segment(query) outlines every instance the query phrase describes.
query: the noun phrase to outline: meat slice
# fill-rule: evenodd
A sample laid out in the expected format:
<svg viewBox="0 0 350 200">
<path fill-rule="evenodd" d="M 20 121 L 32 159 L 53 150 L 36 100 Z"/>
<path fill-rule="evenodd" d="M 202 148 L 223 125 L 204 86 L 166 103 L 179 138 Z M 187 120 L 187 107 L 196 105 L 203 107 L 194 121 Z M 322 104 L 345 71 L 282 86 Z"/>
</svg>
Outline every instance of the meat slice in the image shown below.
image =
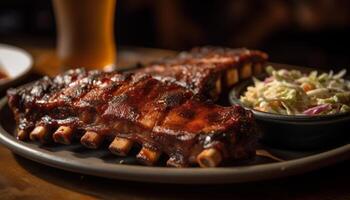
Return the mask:
<svg viewBox="0 0 350 200">
<path fill-rule="evenodd" d="M 252 114 L 251 112 L 245 111 L 241 106 L 223 107 L 211 103 L 207 103 L 192 99 L 177 107 L 171 110 L 160 124 L 154 127 L 153 132 L 156 136 L 161 138 L 165 135 L 174 139 L 172 140 L 164 140 L 168 142 L 161 144 L 167 146 L 167 153 L 170 157 L 167 165 L 178 166 L 186 165 L 188 163 L 198 162 L 200 165 L 207 166 L 206 162 L 213 162 L 211 159 L 201 158 L 201 154 L 206 154 L 207 151 L 202 151 L 205 149 L 212 149 L 219 152 L 220 160 L 249 158 L 254 152 L 254 147 L 256 136 L 256 131 Z M 244 150 L 234 150 L 240 146 L 244 146 Z M 209 166 L 215 166 L 219 163 L 215 162 Z M 184 148 L 177 148 L 184 145 L 187 146 Z"/>
<path fill-rule="evenodd" d="M 69 144 L 75 139 L 79 139 L 82 144 L 88 148 L 98 148 L 105 142 L 109 142 L 109 150 L 113 153 L 120 156 L 126 156 L 135 143 L 143 146 L 136 158 L 145 165 L 155 165 L 162 154 L 169 156 L 168 166 L 183 167 L 198 164 L 203 167 L 215 167 L 226 161 L 240 159 L 245 159 L 254 155 L 255 149 L 256 133 L 254 119 L 250 111 L 245 110 L 239 106 L 223 107 L 204 101 L 190 90 L 186 88 L 167 80 L 160 80 L 146 74 L 121 74 L 114 72 L 86 71 L 82 69 L 69 71 L 54 78 L 45 77 L 34 83 L 17 88 L 8 90 L 9 105 L 13 112 L 18 125 L 17 139 L 22 140 L 34 140 L 42 143 L 51 142 Z"/>
<path fill-rule="evenodd" d="M 245 79 L 254 75 L 260 74 L 265 63 L 268 57 L 266 53 L 255 50 L 250 50 L 243 48 L 239 49 L 235 49 L 215 47 L 197 47 L 188 52 L 182 52 L 176 56 L 162 59 L 144 67 L 138 71 L 141 73 L 147 73 L 161 79 L 173 79 L 186 88 L 191 89 L 194 93 L 203 95 L 212 99 L 217 100 L 222 90 L 226 90 L 236 83 L 241 79 Z"/>
<path fill-rule="evenodd" d="M 196 64 L 200 63 L 213 64 L 221 70 L 226 76 L 226 78 L 230 78 L 229 74 L 232 70 L 236 69 L 238 70 L 239 78 L 247 78 L 253 74 L 257 74 L 261 73 L 262 65 L 266 62 L 268 58 L 267 54 L 261 51 L 257 50 L 250 50 L 245 48 L 241 48 L 235 49 L 218 47 L 210 46 L 204 47 L 197 47 L 188 52 L 181 52 L 175 59 L 171 59 L 165 62 L 187 63 Z M 237 80 L 228 79 L 226 83 L 229 87 L 237 81 Z"/>
<path fill-rule="evenodd" d="M 160 65 L 156 64 L 151 66 L 138 70 L 138 73 L 145 74 L 149 74 L 161 81 L 171 81 L 180 85 L 190 90 L 194 93 L 216 100 L 221 92 L 221 73 L 215 65 L 209 64 L 198 64 Z"/>
</svg>

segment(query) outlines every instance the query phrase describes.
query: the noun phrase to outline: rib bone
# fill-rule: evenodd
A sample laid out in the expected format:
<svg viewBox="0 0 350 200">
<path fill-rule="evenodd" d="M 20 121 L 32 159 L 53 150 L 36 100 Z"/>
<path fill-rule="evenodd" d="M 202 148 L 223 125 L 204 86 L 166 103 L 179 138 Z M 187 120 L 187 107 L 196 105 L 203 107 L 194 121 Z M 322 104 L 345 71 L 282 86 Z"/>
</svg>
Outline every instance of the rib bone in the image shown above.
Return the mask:
<svg viewBox="0 0 350 200">
<path fill-rule="evenodd" d="M 158 160 L 161 154 L 161 152 L 159 151 L 152 150 L 148 148 L 144 147 L 143 147 L 137 156 L 137 159 L 142 163 L 146 165 L 151 166 L 155 164 Z"/>
<path fill-rule="evenodd" d="M 82 143 L 85 147 L 93 149 L 97 149 L 101 144 L 103 140 L 103 137 L 97 133 L 92 131 L 87 131 L 82 137 L 80 141 L 81 141 L 81 145 Z"/>
<path fill-rule="evenodd" d="M 119 137 L 115 137 L 115 138 L 111 144 L 110 143 L 109 149 L 113 154 L 121 156 L 126 156 L 130 150 L 133 144 L 133 142 L 131 140 Z"/>
<path fill-rule="evenodd" d="M 236 69 L 229 69 L 226 74 L 226 83 L 227 87 L 229 87 L 233 85 L 239 81 L 239 79 L 238 70 Z"/>
<path fill-rule="evenodd" d="M 16 136 L 17 139 L 22 141 L 26 140 L 28 136 L 28 132 L 24 130 L 17 130 L 17 138 Z"/>
<path fill-rule="evenodd" d="M 220 152 L 217 149 L 213 148 L 209 148 L 211 149 L 206 149 L 201 152 L 197 157 L 197 161 L 201 168 L 202 167 L 214 167 L 218 166 L 221 162 L 222 160 L 222 156 Z"/>
<path fill-rule="evenodd" d="M 261 63 L 255 63 L 253 69 L 254 67 L 253 72 L 254 70 L 254 75 L 258 75 L 262 73 L 263 70 L 262 65 Z"/>
<path fill-rule="evenodd" d="M 73 129 L 67 126 L 60 126 L 53 135 L 53 140 L 58 143 L 65 144 L 71 144 L 72 137 L 73 133 Z"/>
<path fill-rule="evenodd" d="M 221 81 L 222 80 L 218 79 L 215 84 L 215 89 L 216 87 L 217 94 L 220 94 L 222 89 Z"/>
<path fill-rule="evenodd" d="M 30 136 L 30 140 L 35 141 L 39 141 L 43 143 L 45 143 L 47 134 L 48 134 L 48 131 L 46 127 L 44 126 L 38 126 L 34 128 L 31 132 L 29 138 Z"/>
<path fill-rule="evenodd" d="M 245 79 L 251 77 L 253 69 L 252 68 L 252 63 L 245 63 L 240 70 L 239 76 L 241 79 Z"/>
</svg>

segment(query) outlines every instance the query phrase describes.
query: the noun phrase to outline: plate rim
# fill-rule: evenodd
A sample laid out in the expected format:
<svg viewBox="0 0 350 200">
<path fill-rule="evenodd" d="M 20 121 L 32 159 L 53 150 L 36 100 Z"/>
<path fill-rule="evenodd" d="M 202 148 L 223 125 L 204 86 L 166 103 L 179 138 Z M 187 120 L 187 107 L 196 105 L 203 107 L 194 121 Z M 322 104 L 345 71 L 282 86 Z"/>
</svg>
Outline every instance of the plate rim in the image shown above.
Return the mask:
<svg viewBox="0 0 350 200">
<path fill-rule="evenodd" d="M 25 70 L 17 75 L 18 76 L 7 78 L 9 79 L 2 80 L 0 86 L 3 87 L 4 87 L 13 83 L 17 80 L 21 78 L 30 72 L 33 66 L 34 62 L 33 56 L 27 51 L 19 47 L 13 45 L 2 43 L 0 43 L 0 48 L 5 48 L 9 50 L 18 52 L 19 53 L 28 58 L 29 62 L 29 63 Z"/>
<path fill-rule="evenodd" d="M 180 168 L 154 167 L 104 163 L 103 164 L 87 165 L 83 161 L 67 159 L 62 157 L 37 146 L 32 146 L 25 142 L 19 141 L 4 129 L 0 123 L 0 143 L 15 153 L 26 158 L 45 165 L 73 172 L 102 177 L 116 179 L 143 182 L 164 183 L 187 184 L 218 184 L 229 183 L 248 182 L 266 180 L 300 174 L 331 165 L 345 160 L 350 158 L 350 143 L 321 153 L 300 158 L 282 162 L 244 166 L 210 168 Z M 3 110 L 7 105 L 7 97 L 3 97 L 0 101 L 0 110 Z"/>
</svg>

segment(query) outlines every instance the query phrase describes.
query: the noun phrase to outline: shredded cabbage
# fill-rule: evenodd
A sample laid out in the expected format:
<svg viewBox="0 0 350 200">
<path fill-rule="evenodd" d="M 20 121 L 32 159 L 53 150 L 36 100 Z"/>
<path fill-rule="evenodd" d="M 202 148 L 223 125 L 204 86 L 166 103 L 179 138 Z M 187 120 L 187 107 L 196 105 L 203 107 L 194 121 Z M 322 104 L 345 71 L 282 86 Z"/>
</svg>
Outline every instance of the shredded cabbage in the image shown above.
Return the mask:
<svg viewBox="0 0 350 200">
<path fill-rule="evenodd" d="M 344 69 L 335 74 L 332 70 L 328 73 L 320 73 L 317 71 L 313 71 L 308 74 L 305 74 L 297 70 L 288 70 L 284 69 L 276 70 L 271 66 L 267 66 L 266 71 L 269 76 L 263 81 L 253 78 L 254 86 L 248 87 L 244 95 L 240 97 L 241 102 L 245 105 L 251 108 L 265 112 L 289 115 L 310 115 L 333 114 L 346 112 L 350 112 L 350 81 L 343 78 L 346 74 L 346 70 Z"/>
</svg>

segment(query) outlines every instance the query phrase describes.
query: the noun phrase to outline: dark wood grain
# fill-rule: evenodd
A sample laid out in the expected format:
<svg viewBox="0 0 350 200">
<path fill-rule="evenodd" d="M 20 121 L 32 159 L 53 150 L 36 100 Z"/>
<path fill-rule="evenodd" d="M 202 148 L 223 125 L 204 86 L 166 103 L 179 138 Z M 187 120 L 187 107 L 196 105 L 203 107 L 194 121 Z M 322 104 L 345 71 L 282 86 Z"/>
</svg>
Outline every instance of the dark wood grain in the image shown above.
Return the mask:
<svg viewBox="0 0 350 200">
<path fill-rule="evenodd" d="M 330 200 L 337 199 L 350 199 L 349 181 L 350 175 L 350 160 L 334 166 L 315 171 L 307 174 L 281 179 L 269 181 L 239 184 L 219 185 L 195 185 L 197 186 L 139 183 L 113 180 L 84 175 L 77 173 L 73 173 L 45 166 L 15 155 L 4 147 L 0 146 L 0 199 L 113 199 L 133 199 L 137 200 L 152 199 L 303 199 L 301 200 L 326 199 Z M 40 74 L 56 74 L 54 70 L 49 69 L 50 63 L 54 63 L 53 60 L 54 54 L 52 49 L 48 48 L 38 48 L 24 47 L 33 54 L 37 64 L 34 69 L 35 73 Z M 136 55 L 147 55 L 147 58 L 153 57 L 165 56 L 172 53 L 165 51 L 155 51 L 144 49 L 135 49 L 135 53 L 128 54 L 129 58 L 123 57 L 125 64 L 132 64 L 137 62 L 135 58 L 140 59 L 141 57 Z"/>
</svg>

